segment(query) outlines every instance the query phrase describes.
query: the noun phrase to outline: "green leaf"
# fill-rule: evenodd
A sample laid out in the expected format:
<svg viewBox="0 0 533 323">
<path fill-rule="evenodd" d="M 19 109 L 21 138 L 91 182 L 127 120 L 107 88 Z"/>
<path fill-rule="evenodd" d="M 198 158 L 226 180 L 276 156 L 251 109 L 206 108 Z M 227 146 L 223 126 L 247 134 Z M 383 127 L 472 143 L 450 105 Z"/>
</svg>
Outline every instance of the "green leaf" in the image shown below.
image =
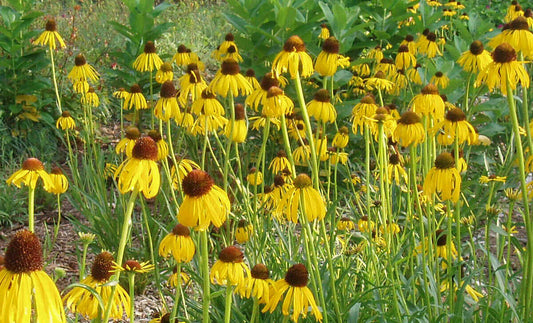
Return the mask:
<svg viewBox="0 0 533 323">
<path fill-rule="evenodd" d="M 18 14 L 14 9 L 4 6 L 0 6 L 0 18 L 1 16 L 4 23 L 5 23 L 8 28 L 17 18 Z"/>
<path fill-rule="evenodd" d="M 172 6 L 170 3 L 166 2 L 162 2 L 154 8 L 153 7 L 152 15 L 153 17 L 157 17 L 158 16 L 162 13 L 167 9 L 171 7 Z"/>
</svg>

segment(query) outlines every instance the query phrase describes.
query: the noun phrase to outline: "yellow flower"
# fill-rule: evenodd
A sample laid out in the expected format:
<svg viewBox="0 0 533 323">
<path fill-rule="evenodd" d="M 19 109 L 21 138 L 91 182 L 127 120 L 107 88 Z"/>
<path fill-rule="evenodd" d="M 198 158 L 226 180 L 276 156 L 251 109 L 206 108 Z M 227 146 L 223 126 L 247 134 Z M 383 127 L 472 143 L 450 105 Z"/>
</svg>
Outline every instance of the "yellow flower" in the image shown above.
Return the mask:
<svg viewBox="0 0 533 323">
<path fill-rule="evenodd" d="M 178 286 L 178 279 L 177 266 L 174 266 L 173 269 L 173 273 L 169 278 L 168 282 L 170 286 L 175 288 L 176 287 Z M 189 275 L 183 271 L 178 275 L 180 275 L 181 285 L 186 285 L 189 283 L 190 279 Z"/>
<path fill-rule="evenodd" d="M 283 90 L 275 86 L 271 86 L 267 92 L 266 99 L 263 105 L 262 114 L 268 117 L 273 118 L 278 118 L 283 115 L 287 115 L 293 112 L 294 104 L 291 99 L 284 94 Z"/>
<path fill-rule="evenodd" d="M 56 123 L 56 128 L 60 129 L 65 130 L 75 129 L 76 125 L 74 119 L 73 119 L 68 111 L 63 111 L 61 117 L 59 117 Z"/>
<path fill-rule="evenodd" d="M 294 186 L 287 191 L 282 197 L 278 206 L 278 211 L 284 213 L 289 221 L 294 223 L 298 223 L 298 211 L 301 204 L 301 214 L 306 217 L 310 223 L 316 219 L 321 220 L 326 216 L 326 210 L 324 200 L 318 191 L 312 187 L 311 179 L 305 174 L 299 174 L 294 181 Z"/>
<path fill-rule="evenodd" d="M 490 92 L 495 88 L 500 88 L 503 95 L 507 95 L 507 83 L 512 90 L 516 89 L 516 85 L 519 83 L 525 88 L 529 87 L 530 82 L 528 74 L 522 64 L 516 61 L 516 53 L 514 48 L 506 42 L 496 47 L 492 54 L 493 61 L 483 70 L 479 74 L 474 85 L 477 87 L 484 83 L 488 86 Z"/>
<path fill-rule="evenodd" d="M 310 101 L 307 105 L 307 109 L 310 116 L 314 117 L 317 121 L 324 122 L 328 122 L 332 123 L 335 122 L 337 116 L 337 112 L 335 108 L 331 102 L 331 98 L 328 90 L 324 89 L 320 89 L 314 94 L 314 99 Z"/>
<path fill-rule="evenodd" d="M 75 81 L 73 84 L 73 88 L 74 92 L 80 94 L 84 94 L 88 92 L 90 87 L 88 82 L 79 80 L 80 81 Z"/>
<path fill-rule="evenodd" d="M 202 91 L 201 97 L 195 100 L 192 105 L 192 112 L 198 116 L 202 115 L 211 116 L 221 116 L 225 114 L 224 108 L 216 98 L 213 92 L 208 89 Z"/>
<path fill-rule="evenodd" d="M 181 44 L 180 46 L 179 44 L 177 51 L 174 55 L 172 59 L 172 61 L 176 63 L 179 67 L 185 67 L 189 64 L 192 63 L 190 54 L 189 53 L 185 45 Z"/>
<path fill-rule="evenodd" d="M 318 74 L 322 76 L 333 76 L 336 72 L 339 66 L 343 67 L 347 67 L 350 65 L 349 58 L 339 55 L 339 41 L 334 37 L 328 37 L 324 42 L 322 46 L 322 50 L 319 54 L 316 60 L 315 65 L 315 69 Z"/>
<path fill-rule="evenodd" d="M 328 39 L 330 36 L 330 32 L 326 24 L 321 24 L 321 30 L 319 35 L 318 38 L 324 40 Z"/>
<path fill-rule="evenodd" d="M 225 133 L 224 133 L 226 137 L 231 139 L 234 143 L 243 143 L 246 139 L 248 128 L 245 119 L 246 115 L 243 104 L 235 104 L 234 108 L 235 110 L 235 122 L 229 122 L 226 126 Z"/>
<path fill-rule="evenodd" d="M 371 122 L 370 118 L 374 116 L 376 111 L 378 107 L 375 103 L 375 98 L 371 95 L 367 95 L 362 98 L 358 104 L 356 104 L 352 110 L 352 130 L 354 134 L 358 134 L 358 130 L 363 133 L 364 126 L 369 126 Z"/>
<path fill-rule="evenodd" d="M 449 78 L 440 71 L 437 71 L 434 75 L 430 80 L 430 83 L 432 83 L 436 85 L 438 87 L 442 89 L 444 89 L 448 87 L 449 82 Z"/>
<path fill-rule="evenodd" d="M 338 132 L 335 135 L 331 144 L 335 147 L 339 149 L 343 149 L 348 145 L 349 137 L 349 131 L 347 127 L 345 126 L 341 126 L 343 127 L 340 127 Z"/>
<path fill-rule="evenodd" d="M 227 97 L 229 92 L 233 97 L 237 97 L 240 94 L 244 96 L 249 95 L 252 91 L 252 87 L 240 72 L 240 68 L 236 60 L 231 58 L 223 60 L 220 70 L 216 74 L 208 87 L 211 91 L 220 95 L 223 97 Z"/>
<path fill-rule="evenodd" d="M 220 285 L 233 286 L 239 287 L 246 284 L 247 280 L 251 275 L 250 270 L 244 262 L 244 255 L 235 245 L 222 249 L 219 255 L 219 259 L 215 263 L 211 269 L 210 276 L 211 283 Z"/>
<path fill-rule="evenodd" d="M 328 150 L 330 161 L 332 165 L 335 165 L 340 162 L 342 165 L 346 165 L 348 160 L 348 154 L 345 152 L 337 151 L 339 150 L 335 147 L 329 147 Z"/>
<path fill-rule="evenodd" d="M 45 189 L 49 189 L 53 184 L 49 174 L 44 170 L 44 166 L 42 162 L 35 158 L 27 158 L 23 163 L 21 169 L 17 171 L 9 177 L 6 181 L 8 185 L 14 185 L 20 188 L 20 184 L 22 183 L 30 188 L 35 189 L 38 179 L 41 178 Z"/>
<path fill-rule="evenodd" d="M 277 280 L 274 284 L 274 293 L 271 297 L 270 300 L 263 309 L 262 312 L 270 311 L 271 313 L 275 310 L 283 295 L 285 294 L 282 309 L 283 316 L 289 316 L 292 308 L 292 313 L 291 317 L 294 322 L 297 322 L 300 315 L 306 317 L 309 310 L 313 314 L 316 320 L 322 321 L 322 315 L 318 308 L 312 293 L 310 289 L 307 286 L 309 273 L 303 264 L 296 264 L 289 268 L 284 279 Z"/>
<path fill-rule="evenodd" d="M 408 184 L 408 177 L 407 173 L 400 163 L 400 156 L 396 154 L 392 154 L 389 158 L 389 163 L 387 167 L 388 181 L 390 183 L 395 182 L 397 186 L 400 186 L 400 181 L 403 180 L 403 183 Z"/>
<path fill-rule="evenodd" d="M 393 82 L 386 79 L 386 74 L 382 71 L 377 71 L 374 76 L 367 79 L 366 80 L 365 85 L 368 90 L 379 90 L 384 91 L 388 93 L 392 91 L 394 84 Z"/>
<path fill-rule="evenodd" d="M 47 191 L 50 193 L 56 194 L 60 194 L 65 193 L 69 186 L 68 180 L 67 178 L 59 167 L 53 167 L 51 173 L 49 174 L 52 185 L 48 187 Z"/>
<path fill-rule="evenodd" d="M 461 177 L 455 165 L 454 159 L 450 153 L 444 152 L 437 156 L 435 162 L 435 166 L 429 170 L 424 181 L 423 187 L 423 191 L 426 196 L 431 197 L 436 193 L 438 193 L 443 201 L 450 200 L 453 202 L 457 202 L 460 195 Z"/>
<path fill-rule="evenodd" d="M 422 82 L 420 74 L 418 70 L 418 68 L 421 66 L 417 64 L 414 68 L 409 68 L 405 73 L 409 81 L 415 84 L 422 84 Z"/>
<path fill-rule="evenodd" d="M 156 143 L 158 152 L 158 154 L 157 161 L 162 160 L 167 157 L 169 153 L 169 149 L 168 145 L 163 139 L 161 136 L 160 132 L 156 130 L 151 130 L 148 132 L 148 136 L 152 138 Z"/>
<path fill-rule="evenodd" d="M 193 241 L 190 236 L 190 232 L 189 228 L 182 224 L 179 224 L 174 227 L 172 231 L 163 238 L 159 246 L 159 255 L 166 258 L 171 254 L 178 263 L 186 263 L 191 261 L 195 253 L 195 246 Z"/>
<path fill-rule="evenodd" d="M 225 35 L 225 39 L 222 43 L 218 48 L 218 60 L 222 60 L 225 58 L 223 58 L 227 53 L 230 47 L 232 46 L 236 47 L 235 39 L 233 34 L 232 33 L 228 33 Z"/>
<path fill-rule="evenodd" d="M 121 271 L 132 273 L 147 273 L 153 270 L 155 267 L 154 265 L 149 263 L 150 262 L 145 262 L 139 263 L 138 261 L 132 260 L 128 260 L 121 266 L 113 261 L 113 272 Z"/>
<path fill-rule="evenodd" d="M 192 102 L 194 102 L 199 98 L 200 98 L 203 92 L 207 87 L 207 85 L 200 72 L 196 64 L 192 63 L 187 66 L 187 73 L 180 77 L 180 84 L 181 88 L 179 98 L 181 104 L 185 105 L 190 97 Z"/>
<path fill-rule="evenodd" d="M 282 150 L 278 151 L 277 155 L 271 162 L 269 166 L 269 170 L 270 168 L 275 176 L 277 174 L 282 171 L 286 168 L 291 168 L 291 166 L 288 159 L 287 158 L 286 152 Z"/>
<path fill-rule="evenodd" d="M 238 286 L 235 292 L 240 294 L 242 298 L 243 296 L 248 298 L 253 297 L 258 300 L 260 304 L 265 304 L 269 302 L 271 296 L 274 291 L 273 286 L 273 281 L 269 277 L 269 270 L 265 265 L 261 264 L 257 264 L 252 268 L 250 277 L 246 281 L 245 283 Z"/>
<path fill-rule="evenodd" d="M 311 76 L 314 71 L 311 57 L 307 54 L 305 44 L 299 36 L 293 34 L 285 43 L 281 52 L 277 54 L 272 64 L 272 70 L 275 75 L 279 75 L 288 72 L 294 80 L 298 72 L 301 77 L 305 78 Z"/>
<path fill-rule="evenodd" d="M 485 50 L 482 43 L 478 39 L 470 44 L 470 50 L 463 52 L 457 61 L 460 66 L 467 72 L 476 73 L 483 70 L 492 62 L 492 58 L 489 52 Z"/>
<path fill-rule="evenodd" d="M 410 67 L 415 67 L 416 65 L 416 59 L 414 55 L 410 50 L 408 46 L 409 45 L 400 45 L 395 61 L 395 64 L 398 70 L 399 69 L 404 70 Z M 414 44 L 415 43 L 411 41 L 411 43 L 413 43 Z"/>
<path fill-rule="evenodd" d="M 263 182 L 263 174 L 254 167 L 250 169 L 249 173 L 246 178 L 249 183 L 254 186 L 261 185 Z"/>
<path fill-rule="evenodd" d="M 47 323 L 66 322 L 62 301 L 56 286 L 52 280 L 43 270 L 43 260 L 41 243 L 35 234 L 25 230 L 21 230 L 16 233 L 7 246 L 4 261 L 4 268 L 0 270 L 0 314 L 0 322 L 6 322 L 29 323 L 33 321 Z"/>
<path fill-rule="evenodd" d="M 450 145 L 455 142 L 456 135 L 457 137 L 458 144 L 463 144 L 465 141 L 469 144 L 474 144 L 477 140 L 477 133 L 471 124 L 466 119 L 465 113 L 460 109 L 454 107 L 447 112 L 444 120 L 436 124 L 432 132 L 436 132 L 440 131 L 437 138 L 440 145 Z"/>
<path fill-rule="evenodd" d="M 182 179 L 182 187 L 185 197 L 179 209 L 178 218 L 179 222 L 187 226 L 192 227 L 196 230 L 201 231 L 206 230 L 211 223 L 217 227 L 221 227 L 230 211 L 231 206 L 226 192 L 214 184 L 214 180 L 204 171 L 195 169 L 191 171 Z"/>
<path fill-rule="evenodd" d="M 237 228 L 235 233 L 235 237 L 238 243 L 242 244 L 250 240 L 250 238 L 253 234 L 253 225 L 248 223 L 246 220 L 242 219 L 238 222 Z"/>
<path fill-rule="evenodd" d="M 505 183 L 507 178 L 507 177 L 498 176 L 494 175 L 486 176 L 487 175 L 483 175 L 479 178 L 479 182 L 482 184 L 486 184 L 490 182 L 498 182 Z"/>
<path fill-rule="evenodd" d="M 442 54 L 437 43 L 436 42 L 436 38 L 437 40 L 435 33 L 431 32 L 429 32 L 425 37 L 426 39 L 427 40 L 418 44 L 418 52 L 425 55 L 429 58 L 432 58 L 438 55 L 442 57 Z"/>
<path fill-rule="evenodd" d="M 66 46 L 63 39 L 57 31 L 57 27 L 56 22 L 53 18 L 47 21 L 45 27 L 45 31 L 42 32 L 38 38 L 32 42 L 36 45 L 49 46 L 51 50 L 55 50 L 57 45 L 56 46 L 56 41 L 59 43 L 59 47 L 62 48 Z"/>
<path fill-rule="evenodd" d="M 156 73 L 155 78 L 156 82 L 161 84 L 166 82 L 167 81 L 172 81 L 173 79 L 173 71 L 171 63 L 167 62 L 163 62 L 160 66 L 157 72 Z"/>
<path fill-rule="evenodd" d="M 113 268 L 114 260 L 112 255 L 108 252 L 102 252 L 96 258 L 91 269 L 91 274 L 81 281 L 80 284 L 88 286 L 96 291 L 103 301 L 104 307 L 108 303 L 112 293 L 112 288 L 116 289 L 111 306 L 111 311 L 110 318 L 118 320 L 122 319 L 123 314 L 129 317 L 130 301 L 129 295 L 119 283 L 114 287 L 108 283 L 113 273 Z M 62 298 L 67 308 L 74 313 L 77 313 L 92 319 L 98 318 L 101 313 L 98 300 L 90 291 L 85 288 L 76 286 Z"/>
<path fill-rule="evenodd" d="M 248 82 L 252 87 L 253 91 L 254 91 L 261 88 L 261 86 L 256 77 L 255 72 L 254 70 L 250 68 L 250 69 L 247 70 L 245 74 L 245 77 Z"/>
<path fill-rule="evenodd" d="M 411 55 L 416 55 L 417 51 L 416 41 L 415 43 L 414 38 L 412 35 L 408 34 L 400 44 L 401 47 L 403 45 L 408 47 L 409 53 L 413 54 Z"/>
<path fill-rule="evenodd" d="M 421 93 L 417 95 L 411 100 L 410 104 L 412 111 L 417 113 L 417 114 L 430 117 L 437 122 L 438 122 L 444 119 L 445 109 L 445 105 L 443 100 L 439 94 L 438 89 L 435 85 L 431 83 L 422 88 Z"/>
<path fill-rule="evenodd" d="M 495 48 L 503 43 L 507 43 L 511 45 L 517 52 L 522 52 L 525 57 L 533 57 L 533 33 L 529 30 L 529 26 L 526 17 L 521 16 L 517 17 L 507 24 L 502 33 L 494 37 L 488 44 L 490 47 Z"/>
<path fill-rule="evenodd" d="M 157 145 L 151 137 L 142 137 L 137 140 L 132 151 L 132 156 L 127 158 L 117 169 L 114 176 L 118 178 L 118 188 L 121 193 L 124 194 L 130 191 L 136 190 L 143 193 L 146 198 L 151 198 L 157 195 L 161 183 L 159 169 L 156 163 L 158 152 Z"/>
<path fill-rule="evenodd" d="M 355 229 L 355 223 L 351 219 L 347 217 L 344 217 L 340 219 L 340 220 L 337 224 L 337 230 L 344 231 L 350 231 Z"/>
<path fill-rule="evenodd" d="M 245 99 L 245 104 L 251 106 L 257 113 L 259 105 L 264 105 L 266 101 L 267 97 L 268 91 L 272 86 L 279 87 L 281 82 L 270 72 L 265 74 L 261 81 L 258 88 L 254 88 L 253 92 Z"/>
<path fill-rule="evenodd" d="M 99 79 L 99 75 L 94 68 L 87 63 L 85 58 L 82 54 L 78 54 L 75 58 L 75 65 L 71 71 L 67 76 L 74 84 L 79 81 L 83 81 L 92 80 L 90 81 L 95 82 Z"/>
<path fill-rule="evenodd" d="M 113 97 L 120 99 L 124 99 L 128 93 L 124 88 L 119 88 L 117 91 L 113 92 Z"/>
<path fill-rule="evenodd" d="M 144 47 L 144 52 L 135 59 L 133 66 L 137 71 L 144 72 L 148 71 L 159 70 L 159 69 L 163 63 L 161 59 L 157 54 L 155 45 L 153 41 L 148 41 Z"/>
<path fill-rule="evenodd" d="M 362 216 L 358 221 L 358 230 L 363 233 L 368 232 L 372 232 L 374 229 L 375 225 L 374 221 L 369 221 L 368 216 L 364 215 L 366 216 Z"/>
<path fill-rule="evenodd" d="M 136 110 L 143 109 L 147 109 L 148 107 L 147 102 L 143 94 L 142 95 L 142 90 L 140 86 L 137 84 L 133 84 L 135 85 L 131 86 L 130 90 L 131 91 L 126 94 L 123 109 L 128 110 L 132 108 L 132 107 Z"/>
<path fill-rule="evenodd" d="M 384 57 L 383 52 L 381 46 L 377 45 L 379 46 L 375 46 L 375 48 L 371 50 L 367 53 L 367 58 L 374 59 L 376 63 L 379 63 Z M 369 75 L 370 73 L 366 74 Z M 359 75 L 363 76 L 362 74 Z"/>
<path fill-rule="evenodd" d="M 95 90 L 93 87 L 89 87 L 88 92 L 81 96 L 81 103 L 89 105 L 93 107 L 98 107 L 100 104 L 99 98 L 95 92 Z"/>
<path fill-rule="evenodd" d="M 160 92 L 160 97 L 157 101 L 154 110 L 154 115 L 158 118 L 166 122 L 170 120 L 170 118 L 180 118 L 180 112 L 179 107 L 176 96 L 177 92 L 172 81 L 167 81 L 162 84 Z"/>
<path fill-rule="evenodd" d="M 125 137 L 119 141 L 116 147 L 115 148 L 116 153 L 119 154 L 125 152 L 127 157 L 131 157 L 132 155 L 133 148 L 135 144 L 136 140 L 140 138 L 141 134 L 138 128 L 134 126 L 129 126 L 126 130 Z"/>
</svg>

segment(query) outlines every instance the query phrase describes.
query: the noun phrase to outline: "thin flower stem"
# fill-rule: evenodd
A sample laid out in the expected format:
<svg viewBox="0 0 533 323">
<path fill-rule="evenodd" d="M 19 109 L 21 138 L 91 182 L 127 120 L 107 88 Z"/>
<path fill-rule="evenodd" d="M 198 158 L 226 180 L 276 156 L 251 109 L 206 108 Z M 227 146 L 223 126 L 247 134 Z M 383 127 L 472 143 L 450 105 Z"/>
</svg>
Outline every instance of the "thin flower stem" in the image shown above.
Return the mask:
<svg viewBox="0 0 533 323">
<path fill-rule="evenodd" d="M 200 270 L 202 275 L 202 287 L 203 291 L 202 304 L 202 322 L 206 323 L 210 322 L 209 310 L 210 304 L 210 292 L 209 269 L 209 260 L 208 245 L 208 241 L 207 230 L 200 231 L 201 247 L 201 255 L 200 253 L 201 260 L 201 266 Z"/>
<path fill-rule="evenodd" d="M 224 322 L 226 323 L 230 323 L 231 317 L 231 306 L 233 302 L 233 298 L 232 296 L 234 287 L 230 285 L 228 286 L 226 286 L 226 292 L 225 305 Z"/>
<path fill-rule="evenodd" d="M 258 319 L 259 313 L 259 300 L 256 298 L 258 297 L 253 297 L 253 304 L 252 315 L 250 321 L 250 323 L 256 323 Z"/>
<path fill-rule="evenodd" d="M 30 186 L 28 186 L 28 223 L 29 231 L 33 233 L 35 224 L 34 223 L 34 207 L 35 193 L 35 189 Z"/>
<path fill-rule="evenodd" d="M 130 322 L 135 322 L 135 304 L 134 300 L 135 294 L 135 273 L 131 272 L 128 275 L 129 290 L 130 302 L 129 316 Z"/>
<path fill-rule="evenodd" d="M 81 264 L 80 263 L 79 280 L 82 281 L 85 277 L 86 259 L 89 243 L 83 243 L 82 257 Z"/>
<path fill-rule="evenodd" d="M 170 322 L 175 322 L 172 320 L 177 320 L 177 312 L 179 304 L 179 302 L 182 290 L 181 285 L 181 263 L 179 263 L 178 262 L 176 271 L 177 275 L 177 281 L 173 307 L 172 306 L 172 311 L 170 317 Z"/>
<path fill-rule="evenodd" d="M 456 248 L 459 256 L 462 254 L 461 231 L 461 226 L 460 222 L 461 216 L 461 198 L 459 198 L 455 204 L 454 214 L 455 220 L 455 226 L 456 230 L 455 234 L 456 242 Z M 456 168 L 459 167 L 459 160 L 460 154 L 458 138 L 459 136 L 459 128 L 457 127 L 455 128 L 454 145 L 454 158 Z M 456 274 L 456 278 L 458 286 L 462 286 L 461 270 L 457 270 L 455 274 Z"/>
<path fill-rule="evenodd" d="M 123 260 L 124 253 L 127 241 L 129 236 L 131 224 L 132 223 L 131 219 L 135 203 L 135 201 L 139 191 L 136 187 L 132 192 L 128 201 L 127 208 L 124 217 L 122 228 L 121 236 L 118 249 L 116 261 L 117 264 L 122 264 Z M 116 284 L 112 289 L 108 302 L 106 306 L 105 311 L 102 322 L 108 322 L 111 311 L 113 304 L 113 300 L 116 293 Z M 115 275 L 114 281 L 118 282 L 120 278 L 121 272 L 117 271 Z"/>
<path fill-rule="evenodd" d="M 148 106 L 152 107 L 153 105 L 153 74 L 151 69 L 150 72 L 149 82 L 150 90 L 150 105 Z M 154 129 L 155 123 L 155 115 L 153 112 L 153 111 L 155 108 L 155 107 L 151 109 L 151 114 L 150 112 L 151 118 L 151 129 Z"/>
<path fill-rule="evenodd" d="M 327 261 L 328 267 L 330 274 L 330 278 L 331 282 L 330 285 L 332 293 L 332 298 L 334 306 L 334 310 L 337 318 L 337 322 L 343 322 L 343 319 L 338 300 L 337 292 L 336 288 L 337 284 L 337 276 L 334 269 L 333 264 L 333 260 L 332 253 L 330 247 L 330 243 L 326 243 L 329 239 L 328 235 L 326 231 L 324 221 L 320 221 L 319 224 L 326 251 Z"/>
<path fill-rule="evenodd" d="M 52 245 L 54 245 L 56 241 L 60 225 L 61 219 L 61 207 L 60 194 L 56 194 L 57 196 L 58 215 L 57 222 L 54 227 L 54 234 L 52 242 Z"/>
<path fill-rule="evenodd" d="M 53 81 L 56 97 L 58 110 L 60 115 L 62 113 L 62 109 L 60 96 L 59 94 L 57 82 L 56 78 L 55 67 L 53 50 L 51 47 L 49 49 L 51 62 L 52 70 L 52 75 Z"/>
<path fill-rule="evenodd" d="M 281 122 L 283 138 L 284 143 L 287 156 L 288 159 L 291 165 L 291 172 L 293 177 L 296 176 L 295 171 L 295 165 L 290 144 L 290 140 L 289 140 L 287 128 L 285 115 L 283 113 L 281 117 Z"/>
<path fill-rule="evenodd" d="M 371 191 L 370 186 L 371 188 L 370 180 L 371 176 L 370 165 L 370 141 L 371 143 L 370 132 L 368 126 L 364 125 L 365 152 L 365 159 L 366 191 L 366 198 L 367 214 L 369 223 L 371 223 L 371 204 L 372 206 L 370 191 Z"/>
</svg>

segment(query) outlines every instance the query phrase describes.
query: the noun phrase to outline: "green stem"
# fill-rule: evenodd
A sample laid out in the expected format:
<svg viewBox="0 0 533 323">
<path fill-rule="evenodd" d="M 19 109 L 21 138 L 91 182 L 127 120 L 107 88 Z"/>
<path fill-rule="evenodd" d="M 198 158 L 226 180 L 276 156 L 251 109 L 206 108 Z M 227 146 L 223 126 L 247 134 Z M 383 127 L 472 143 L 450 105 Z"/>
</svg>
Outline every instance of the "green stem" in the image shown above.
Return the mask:
<svg viewBox="0 0 533 323">
<path fill-rule="evenodd" d="M 176 289 L 173 306 L 170 318 L 170 322 L 175 322 L 172 320 L 177 320 L 177 309 L 178 309 L 181 292 L 181 263 L 178 263 L 177 266 L 177 272 L 176 270 L 177 276 L 177 280 Z"/>
<path fill-rule="evenodd" d="M 52 48 L 49 48 L 51 60 L 52 70 L 52 74 L 54 87 L 56 96 L 57 104 L 58 109 L 60 114 L 62 113 L 62 109 L 60 96 L 58 91 L 58 87 L 56 78 L 55 67 L 54 59 L 53 50 Z"/>
<path fill-rule="evenodd" d="M 134 300 L 135 292 L 135 284 L 134 286 L 135 280 L 135 273 L 131 272 L 132 273 L 128 273 L 129 292 L 130 300 L 130 311 L 129 316 L 130 322 L 135 322 L 135 304 Z"/>
<path fill-rule="evenodd" d="M 202 284 L 203 291 L 202 310 L 202 322 L 206 323 L 210 322 L 209 310 L 210 304 L 210 292 L 209 269 L 208 239 L 207 232 L 208 231 L 204 230 L 200 232 L 201 238 L 201 262 Z"/>
<path fill-rule="evenodd" d="M 54 245 L 56 241 L 60 225 L 61 219 L 61 209 L 60 194 L 56 194 L 57 196 L 58 214 L 57 222 L 55 225 L 54 230 L 54 234 L 52 242 L 52 245 Z"/>
<path fill-rule="evenodd" d="M 232 292 L 234 287 L 230 285 L 228 286 L 226 286 L 226 290 L 225 307 L 224 323 L 229 323 L 231 318 L 231 306 L 233 302 Z"/>
<path fill-rule="evenodd" d="M 29 231 L 33 233 L 35 224 L 34 223 L 34 207 L 35 193 L 35 189 L 30 186 L 28 186 L 28 218 L 29 216 L 28 221 Z"/>
<path fill-rule="evenodd" d="M 295 165 L 290 144 L 290 140 L 289 140 L 287 127 L 286 123 L 286 119 L 284 114 L 282 114 L 281 119 L 282 131 L 284 144 L 287 155 L 287 157 L 291 165 L 291 172 L 293 177 L 296 176 L 295 171 Z"/>
<path fill-rule="evenodd" d="M 257 321 L 259 313 L 259 302 L 257 298 L 255 296 L 253 299 L 253 306 L 251 320 L 250 318 L 250 323 L 254 323 Z"/>
<path fill-rule="evenodd" d="M 82 258 L 80 266 L 79 279 L 81 282 L 85 277 L 86 259 L 89 243 L 84 243 L 83 245 Z"/>
</svg>

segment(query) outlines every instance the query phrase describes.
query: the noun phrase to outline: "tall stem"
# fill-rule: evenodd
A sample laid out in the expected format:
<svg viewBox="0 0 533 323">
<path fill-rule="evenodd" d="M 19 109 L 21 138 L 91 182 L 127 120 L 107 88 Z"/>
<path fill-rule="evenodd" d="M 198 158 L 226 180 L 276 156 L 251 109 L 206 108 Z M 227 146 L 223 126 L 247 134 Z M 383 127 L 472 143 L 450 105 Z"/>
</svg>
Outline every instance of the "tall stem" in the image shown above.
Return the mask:
<svg viewBox="0 0 533 323">
<path fill-rule="evenodd" d="M 62 109 L 60 96 L 58 91 L 58 87 L 56 78 L 55 67 L 54 59 L 53 50 L 52 48 L 49 48 L 51 60 L 52 72 L 53 82 L 56 96 L 57 104 L 58 109 L 60 114 L 62 113 Z"/>
<path fill-rule="evenodd" d="M 176 289 L 173 306 L 170 318 L 170 322 L 175 322 L 172 320 L 177 320 L 177 311 L 179 303 L 179 301 L 181 293 L 181 263 L 179 263 L 178 262 L 176 271 L 177 275 L 177 280 Z"/>
<path fill-rule="evenodd" d="M 29 231 L 33 233 L 34 231 L 34 205 L 35 193 L 35 189 L 30 186 L 28 186 L 28 218 L 28 223 Z"/>
<path fill-rule="evenodd" d="M 202 284 L 203 291 L 202 312 L 202 322 L 206 323 L 210 322 L 209 312 L 210 302 L 210 290 L 209 271 L 209 267 L 208 240 L 207 231 L 203 230 L 200 234 L 201 242 L 201 262 Z"/>
<path fill-rule="evenodd" d="M 234 287 L 230 285 L 226 286 L 226 292 L 225 307 L 224 322 L 226 323 L 230 323 L 231 315 L 231 307 L 233 299 L 232 296 L 233 289 Z"/>
<path fill-rule="evenodd" d="M 135 273 L 131 272 L 132 273 L 128 273 L 129 293 L 130 299 L 130 303 L 129 316 L 130 322 L 135 322 L 135 304 L 134 300 L 135 292 L 135 284 L 134 286 L 135 278 Z"/>
</svg>

